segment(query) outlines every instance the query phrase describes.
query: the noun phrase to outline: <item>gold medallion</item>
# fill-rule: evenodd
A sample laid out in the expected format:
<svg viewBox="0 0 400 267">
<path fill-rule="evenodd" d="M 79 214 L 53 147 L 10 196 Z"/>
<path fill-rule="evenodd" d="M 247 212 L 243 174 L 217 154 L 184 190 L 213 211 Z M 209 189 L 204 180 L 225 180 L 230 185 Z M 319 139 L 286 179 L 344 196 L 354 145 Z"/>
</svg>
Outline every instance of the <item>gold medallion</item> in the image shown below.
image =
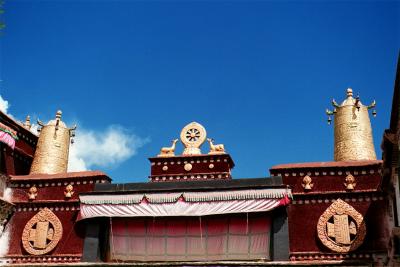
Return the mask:
<svg viewBox="0 0 400 267">
<path fill-rule="evenodd" d="M 51 251 L 56 247 L 62 236 L 63 229 L 61 222 L 55 214 L 48 208 L 44 208 L 44 209 L 40 211 L 29 220 L 25 226 L 22 235 L 22 243 L 24 248 L 29 254 L 36 255 L 42 255 L 47 253 Z"/>
<path fill-rule="evenodd" d="M 363 243 L 366 233 L 366 228 L 363 216 L 350 205 L 342 200 L 338 199 L 330 205 L 320 217 L 317 226 L 318 237 L 325 246 L 333 251 L 343 253 L 355 250 Z"/>
</svg>

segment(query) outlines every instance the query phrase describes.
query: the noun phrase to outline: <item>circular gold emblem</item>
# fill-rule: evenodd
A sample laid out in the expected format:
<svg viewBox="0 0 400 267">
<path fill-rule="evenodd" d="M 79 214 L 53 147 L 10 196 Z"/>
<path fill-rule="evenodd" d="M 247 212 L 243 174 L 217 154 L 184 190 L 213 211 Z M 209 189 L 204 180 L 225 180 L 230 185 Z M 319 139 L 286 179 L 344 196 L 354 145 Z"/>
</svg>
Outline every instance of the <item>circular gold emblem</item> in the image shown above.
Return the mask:
<svg viewBox="0 0 400 267">
<path fill-rule="evenodd" d="M 184 165 L 185 172 L 186 171 L 188 171 L 192 170 L 192 164 L 188 163 Z"/>
<path fill-rule="evenodd" d="M 330 205 L 320 217 L 317 226 L 318 237 L 324 245 L 333 251 L 343 253 L 355 250 L 363 243 L 366 233 L 366 228 L 363 216 L 352 207 L 352 206 L 340 199 L 338 199 Z"/>
<path fill-rule="evenodd" d="M 44 209 L 40 211 L 28 221 L 24 228 L 22 235 L 22 244 L 24 248 L 29 254 L 36 255 L 42 255 L 47 253 L 51 251 L 56 247 L 62 236 L 63 229 L 60 221 L 56 215 L 48 208 L 44 208 Z"/>
<path fill-rule="evenodd" d="M 206 139 L 206 131 L 204 127 L 200 124 L 196 122 L 192 122 L 184 127 L 181 132 L 180 136 L 181 140 L 185 147 L 183 154 L 183 155 L 200 154 L 201 154 L 200 147 L 203 144 Z"/>
</svg>

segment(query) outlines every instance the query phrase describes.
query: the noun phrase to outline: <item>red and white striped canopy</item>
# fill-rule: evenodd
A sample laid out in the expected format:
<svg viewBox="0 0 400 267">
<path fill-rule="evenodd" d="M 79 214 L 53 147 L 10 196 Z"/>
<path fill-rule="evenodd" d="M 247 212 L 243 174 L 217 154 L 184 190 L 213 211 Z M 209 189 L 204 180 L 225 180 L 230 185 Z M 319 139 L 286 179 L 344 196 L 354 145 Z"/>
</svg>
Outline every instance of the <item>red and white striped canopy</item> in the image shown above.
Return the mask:
<svg viewBox="0 0 400 267">
<path fill-rule="evenodd" d="M 81 203 L 80 212 L 80 219 L 85 219 L 99 217 L 158 217 L 181 216 L 199 216 L 223 214 L 261 212 L 269 211 L 279 206 L 288 204 L 291 197 L 291 193 L 289 189 L 255 189 L 251 190 L 237 190 L 225 191 L 203 192 L 186 192 L 139 194 L 86 195 L 80 196 Z"/>
</svg>

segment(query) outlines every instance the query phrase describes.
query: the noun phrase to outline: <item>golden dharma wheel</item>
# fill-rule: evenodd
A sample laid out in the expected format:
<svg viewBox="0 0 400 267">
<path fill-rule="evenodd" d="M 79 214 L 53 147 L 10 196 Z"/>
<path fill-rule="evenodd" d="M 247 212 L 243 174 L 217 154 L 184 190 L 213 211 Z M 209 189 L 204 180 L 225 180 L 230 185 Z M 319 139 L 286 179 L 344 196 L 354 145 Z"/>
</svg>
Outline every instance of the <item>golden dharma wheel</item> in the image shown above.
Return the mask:
<svg viewBox="0 0 400 267">
<path fill-rule="evenodd" d="M 205 128 L 200 124 L 196 122 L 191 122 L 182 129 L 180 136 L 181 140 L 185 147 L 184 152 L 183 150 L 183 155 L 192 155 L 201 154 L 200 146 L 205 142 L 206 138 L 207 137 Z"/>
</svg>

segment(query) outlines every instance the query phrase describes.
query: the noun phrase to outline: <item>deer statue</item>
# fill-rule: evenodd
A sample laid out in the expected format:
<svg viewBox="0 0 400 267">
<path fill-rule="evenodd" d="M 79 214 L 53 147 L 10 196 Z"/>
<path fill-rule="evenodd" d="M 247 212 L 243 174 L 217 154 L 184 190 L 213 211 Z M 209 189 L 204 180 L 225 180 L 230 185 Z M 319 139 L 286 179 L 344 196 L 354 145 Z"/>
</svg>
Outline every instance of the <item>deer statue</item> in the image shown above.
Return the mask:
<svg viewBox="0 0 400 267">
<path fill-rule="evenodd" d="M 224 154 L 225 152 L 224 145 L 222 144 L 217 144 L 215 145 L 213 144 L 214 140 L 210 138 L 207 138 L 207 142 L 208 141 L 210 146 L 210 150 L 209 154 Z"/>
<path fill-rule="evenodd" d="M 159 153 L 158 157 L 167 157 L 174 156 L 174 152 L 175 150 L 176 144 L 178 141 L 178 139 L 174 139 L 173 141 L 172 139 L 172 146 L 168 147 L 162 147 L 160 151 L 160 155 Z"/>
</svg>

